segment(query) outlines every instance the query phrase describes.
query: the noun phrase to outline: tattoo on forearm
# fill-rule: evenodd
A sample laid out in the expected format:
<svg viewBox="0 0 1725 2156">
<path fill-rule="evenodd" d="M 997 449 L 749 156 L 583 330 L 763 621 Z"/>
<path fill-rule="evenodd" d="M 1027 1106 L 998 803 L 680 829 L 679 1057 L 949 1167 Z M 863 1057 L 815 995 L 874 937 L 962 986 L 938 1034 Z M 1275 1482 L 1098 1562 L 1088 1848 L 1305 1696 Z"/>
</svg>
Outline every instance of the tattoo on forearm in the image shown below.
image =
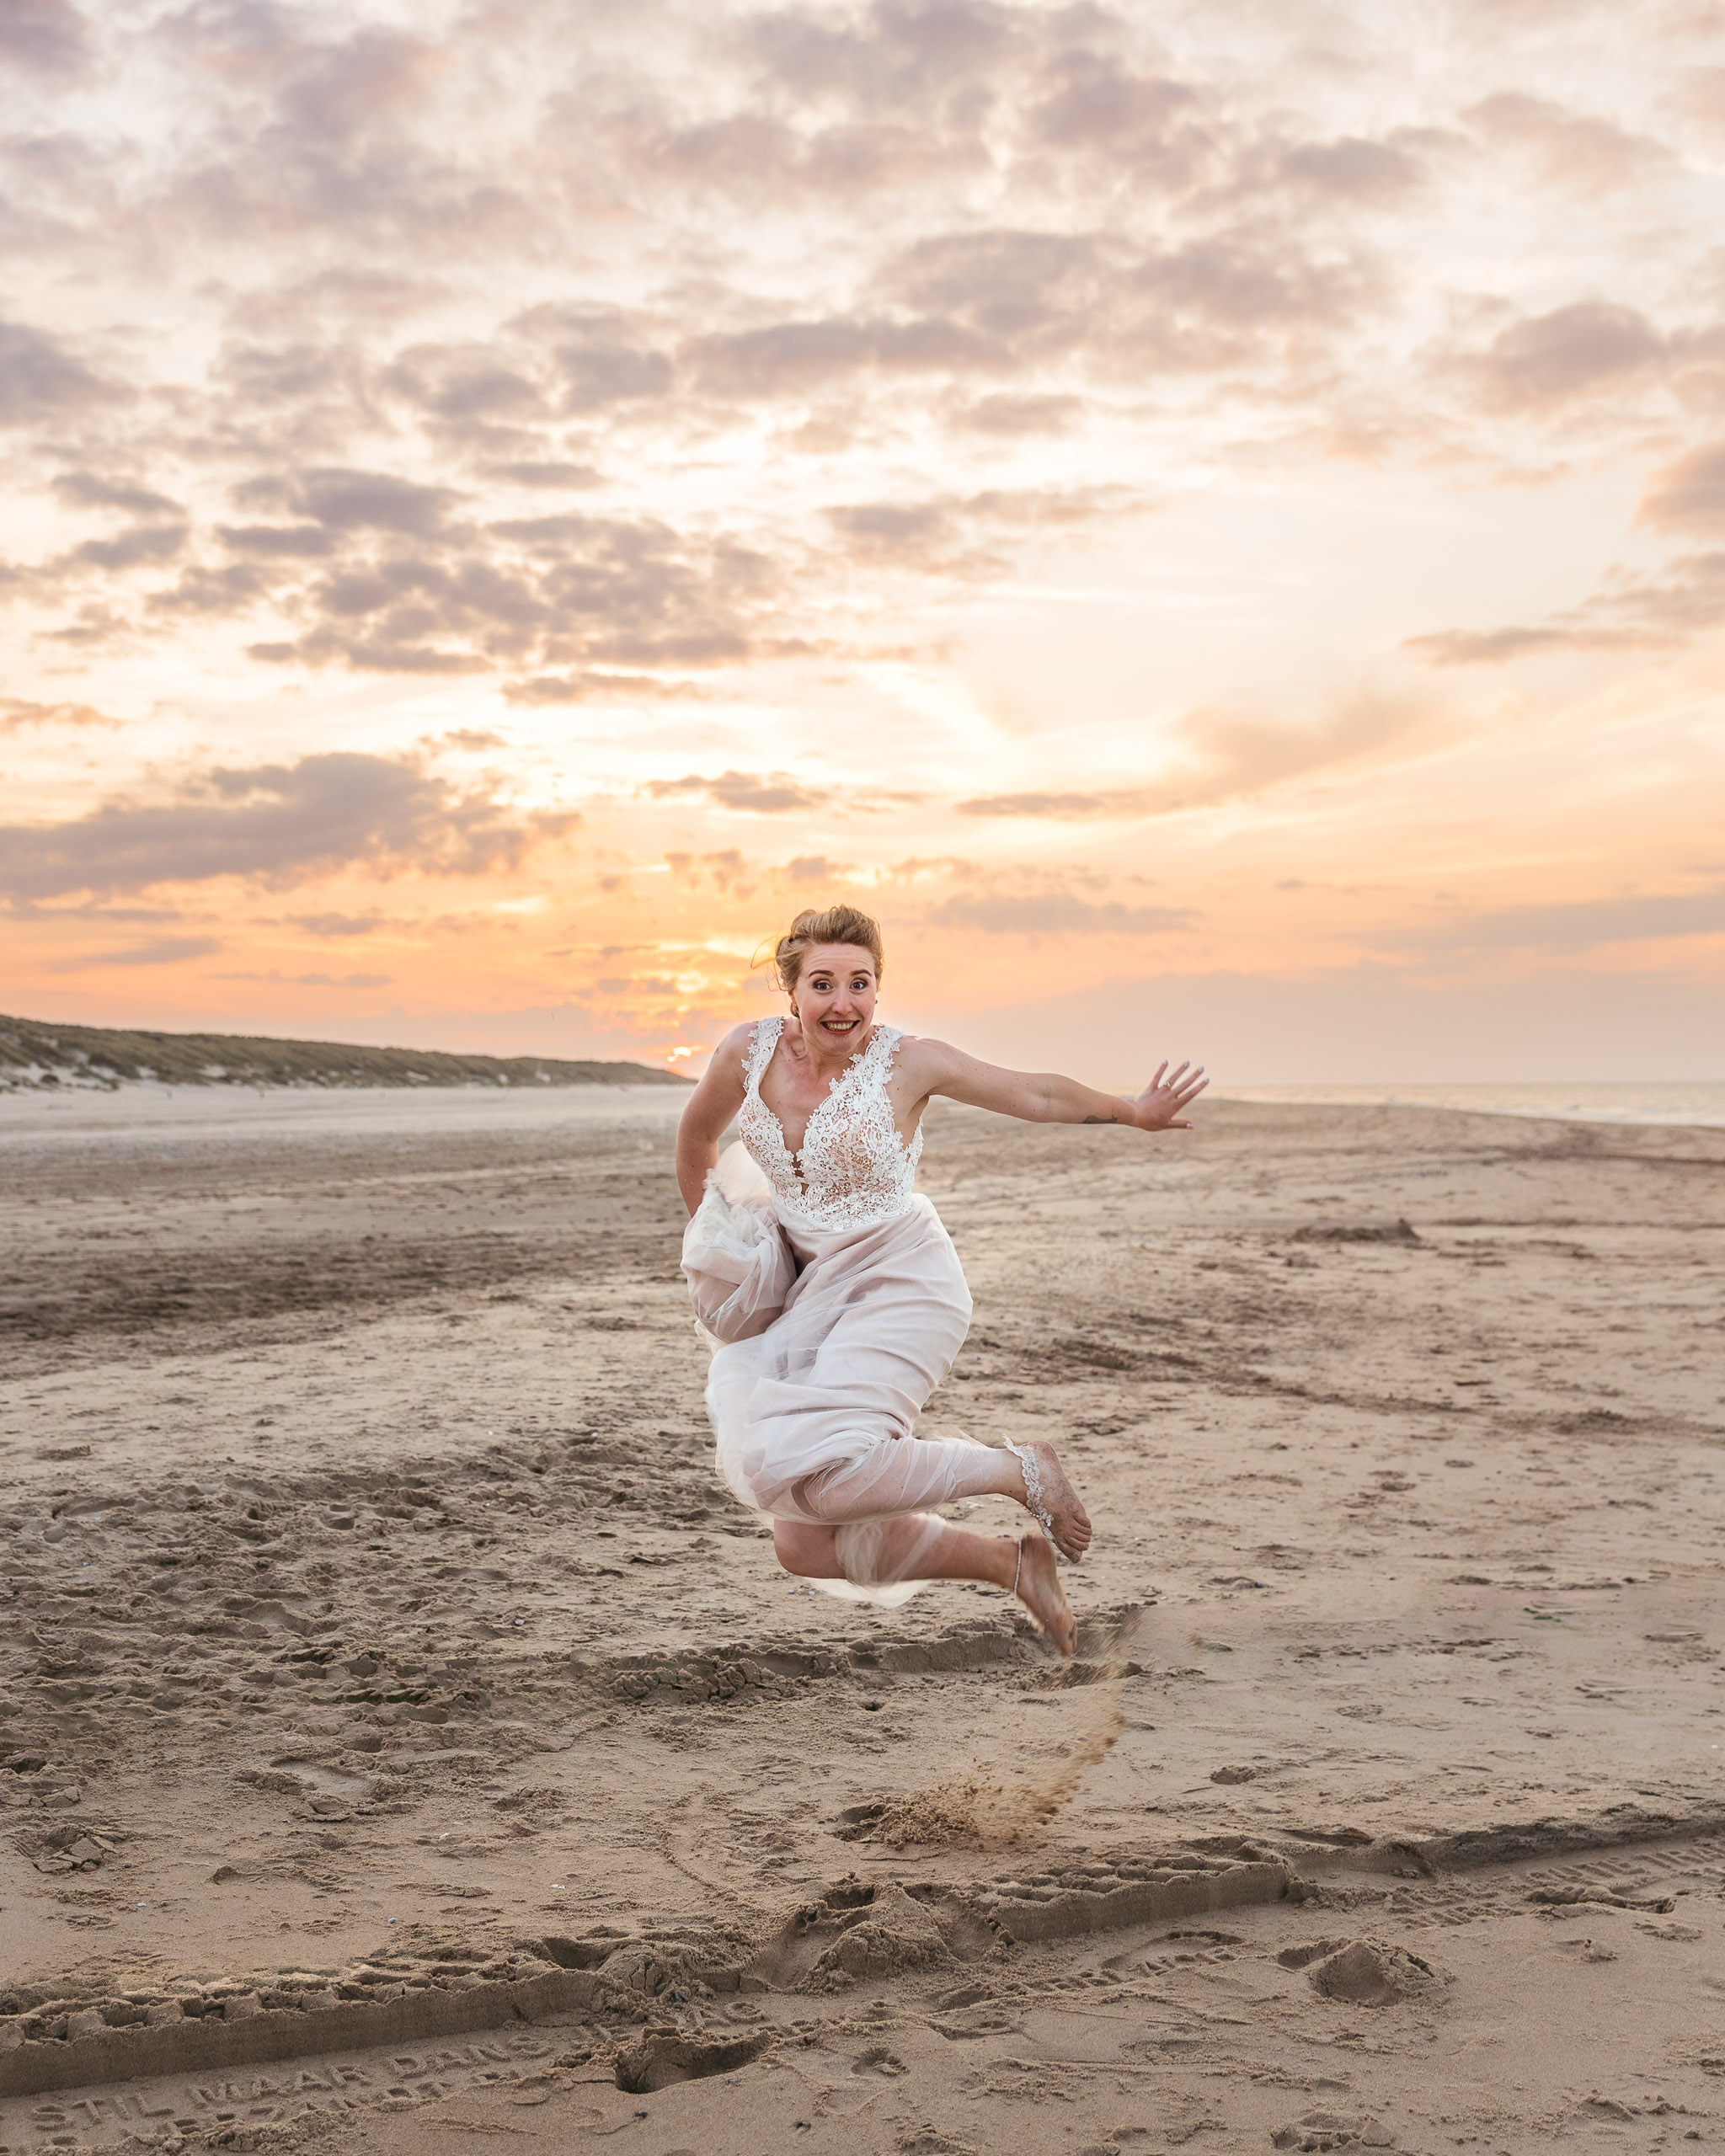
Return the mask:
<svg viewBox="0 0 1725 2156">
<path fill-rule="evenodd" d="M 1114 1115 L 1105 1116 L 1096 1114 L 1088 1114 L 1082 1119 L 1086 1124 L 1111 1124 L 1118 1123 L 1119 1118 Z"/>
</svg>

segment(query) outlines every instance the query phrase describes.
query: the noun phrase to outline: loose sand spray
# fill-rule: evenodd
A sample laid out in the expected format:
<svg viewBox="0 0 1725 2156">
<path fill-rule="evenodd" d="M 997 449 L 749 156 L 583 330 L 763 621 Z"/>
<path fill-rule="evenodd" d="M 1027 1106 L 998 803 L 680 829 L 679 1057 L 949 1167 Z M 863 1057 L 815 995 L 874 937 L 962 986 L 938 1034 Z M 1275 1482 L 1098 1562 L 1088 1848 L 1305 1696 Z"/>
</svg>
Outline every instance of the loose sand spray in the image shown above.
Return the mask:
<svg viewBox="0 0 1725 2156">
<path fill-rule="evenodd" d="M 1107 1756 L 1124 1727 L 1124 1680 L 1133 1668 L 1121 1653 L 1124 1625 L 1112 1625 L 1092 1657 L 1047 1670 L 1026 1694 L 1041 1703 L 1058 1700 L 1059 1722 L 1048 1737 L 1028 1742 L 1010 1766 L 977 1761 L 923 1789 L 858 1811 L 852 1836 L 899 1848 L 912 1845 L 996 1849 L 1023 1846 L 1071 1800 L 1085 1773 Z M 1008 1729 L 1022 1727 L 1022 1714 Z"/>
</svg>

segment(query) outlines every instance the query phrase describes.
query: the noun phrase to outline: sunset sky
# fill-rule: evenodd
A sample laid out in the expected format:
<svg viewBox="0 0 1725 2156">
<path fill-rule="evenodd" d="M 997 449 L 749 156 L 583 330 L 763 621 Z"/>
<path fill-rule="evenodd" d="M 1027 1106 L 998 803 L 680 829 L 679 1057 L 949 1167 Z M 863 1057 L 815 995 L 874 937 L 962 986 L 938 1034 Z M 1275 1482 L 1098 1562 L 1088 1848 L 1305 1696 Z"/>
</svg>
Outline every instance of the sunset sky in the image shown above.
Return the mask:
<svg viewBox="0 0 1725 2156">
<path fill-rule="evenodd" d="M 0 702 L 0 1009 L 40 1018 L 663 1061 L 692 1069 L 725 1025 L 770 1006 L 750 957 L 799 905 L 844 894 L 882 916 L 889 942 L 884 1015 L 1001 1059 L 1124 1085 L 1169 1050 L 1240 1081 L 1725 1076 L 1725 5 L 1490 0 L 729 5 L 727 0 L 348 0 L 329 7 L 241 0 L 8 0 L 0 12 L 0 597 L 8 606 Z"/>
</svg>

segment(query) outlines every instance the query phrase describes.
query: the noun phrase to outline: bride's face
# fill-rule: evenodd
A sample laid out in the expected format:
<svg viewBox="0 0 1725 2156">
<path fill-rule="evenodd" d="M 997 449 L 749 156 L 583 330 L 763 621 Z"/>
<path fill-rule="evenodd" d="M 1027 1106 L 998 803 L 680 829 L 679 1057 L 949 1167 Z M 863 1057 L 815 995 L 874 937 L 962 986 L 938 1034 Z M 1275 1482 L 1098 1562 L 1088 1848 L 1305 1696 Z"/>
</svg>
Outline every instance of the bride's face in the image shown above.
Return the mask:
<svg viewBox="0 0 1725 2156">
<path fill-rule="evenodd" d="M 791 999 L 806 1039 L 820 1041 L 842 1051 L 865 1036 L 873 1017 L 878 995 L 873 959 L 867 951 L 850 945 L 814 946 L 806 954 Z"/>
</svg>

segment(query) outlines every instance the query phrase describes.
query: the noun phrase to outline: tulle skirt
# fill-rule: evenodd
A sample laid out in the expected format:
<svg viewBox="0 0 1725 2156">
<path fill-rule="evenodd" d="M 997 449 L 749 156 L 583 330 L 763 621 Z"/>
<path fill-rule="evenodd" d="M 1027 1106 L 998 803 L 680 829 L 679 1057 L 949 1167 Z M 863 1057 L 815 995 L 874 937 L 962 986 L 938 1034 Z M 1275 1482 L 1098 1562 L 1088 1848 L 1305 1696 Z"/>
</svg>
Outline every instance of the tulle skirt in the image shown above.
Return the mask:
<svg viewBox="0 0 1725 2156">
<path fill-rule="evenodd" d="M 699 1322 L 713 1348 L 707 1393 L 720 1474 L 740 1501 L 771 1518 L 841 1527 L 840 1547 L 852 1593 L 896 1603 L 914 1588 L 879 1577 L 881 1551 L 890 1549 L 895 1572 L 915 1556 L 916 1536 L 870 1532 L 875 1525 L 991 1486 L 999 1456 L 964 1437 L 917 1438 L 914 1426 L 930 1395 L 950 1371 L 967 1331 L 973 1305 L 956 1251 L 930 1200 L 917 1195 L 905 1213 L 878 1226 L 840 1232 L 812 1231 L 780 1217 L 758 1168 L 735 1146 L 728 1150 L 686 1235 L 683 1262 Z"/>
</svg>

